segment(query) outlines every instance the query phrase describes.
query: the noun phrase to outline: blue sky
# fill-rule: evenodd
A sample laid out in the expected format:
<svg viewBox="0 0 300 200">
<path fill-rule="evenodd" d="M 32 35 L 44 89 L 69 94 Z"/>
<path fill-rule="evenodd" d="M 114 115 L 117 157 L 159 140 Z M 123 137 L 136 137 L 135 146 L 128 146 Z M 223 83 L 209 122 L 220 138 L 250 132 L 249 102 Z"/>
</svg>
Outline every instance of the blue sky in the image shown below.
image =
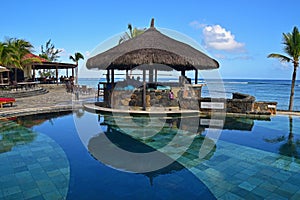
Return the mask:
<svg viewBox="0 0 300 200">
<path fill-rule="evenodd" d="M 226 1 L 216 0 L 204 1 L 200 0 L 170 1 L 166 0 L 138 1 L 104 1 L 90 0 L 80 1 L 76 0 L 68 1 L 53 0 L 49 1 L 28 0 L 24 1 L 11 0 L 1 2 L 0 40 L 3 41 L 7 37 L 13 37 L 26 39 L 34 45 L 36 54 L 40 54 L 40 46 L 45 44 L 47 40 L 51 39 L 56 48 L 63 49 L 60 60 L 64 62 L 70 62 L 69 55 L 79 52 L 87 56 L 96 46 L 114 35 L 127 31 L 127 24 L 131 23 L 134 27 L 142 28 L 149 27 L 151 18 L 155 18 L 155 27 L 164 28 L 175 30 L 192 38 L 199 43 L 206 52 L 220 63 L 220 72 L 223 78 L 250 78 L 273 79 L 291 79 L 292 64 L 282 64 L 278 60 L 267 58 L 269 53 L 282 53 L 282 33 L 291 32 L 294 26 L 299 27 L 299 14 L 300 0 L 287 0 L 283 1 L 275 0 L 230 0 Z M 94 73 L 87 73 L 84 69 L 84 62 L 80 62 L 81 77 L 98 76 Z"/>
</svg>

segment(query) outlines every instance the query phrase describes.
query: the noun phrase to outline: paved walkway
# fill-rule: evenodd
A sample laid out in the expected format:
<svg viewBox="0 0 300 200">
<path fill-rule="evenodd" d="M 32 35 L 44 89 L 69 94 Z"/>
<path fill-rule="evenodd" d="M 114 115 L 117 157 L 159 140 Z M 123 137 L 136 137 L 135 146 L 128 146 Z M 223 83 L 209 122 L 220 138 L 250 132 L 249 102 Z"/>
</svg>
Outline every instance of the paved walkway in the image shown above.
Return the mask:
<svg viewBox="0 0 300 200">
<path fill-rule="evenodd" d="M 74 105 L 77 107 L 81 105 L 79 101 L 75 101 L 75 94 L 70 93 L 66 92 L 66 89 L 64 85 L 50 85 L 48 86 L 44 86 L 49 92 L 45 94 L 29 97 L 20 98 L 16 98 L 16 101 L 11 108 L 10 105 L 5 105 L 0 111 L 0 116 L 15 116 L 33 114 L 40 113 L 55 112 L 71 110 L 73 109 Z M 80 94 L 80 99 L 95 98 L 94 92 L 90 94 Z M 74 101 L 76 104 L 73 104 Z"/>
</svg>

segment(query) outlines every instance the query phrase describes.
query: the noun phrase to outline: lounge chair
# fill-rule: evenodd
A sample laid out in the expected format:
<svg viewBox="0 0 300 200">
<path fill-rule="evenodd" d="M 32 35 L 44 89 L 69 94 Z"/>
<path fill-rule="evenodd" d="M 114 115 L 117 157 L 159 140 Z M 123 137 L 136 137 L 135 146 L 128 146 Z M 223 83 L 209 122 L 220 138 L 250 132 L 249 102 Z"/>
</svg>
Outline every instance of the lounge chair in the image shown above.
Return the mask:
<svg viewBox="0 0 300 200">
<path fill-rule="evenodd" d="M 0 108 L 3 108 L 3 105 L 6 104 L 10 104 L 11 107 L 15 101 L 15 99 L 13 98 L 4 98 L 0 97 Z"/>
</svg>

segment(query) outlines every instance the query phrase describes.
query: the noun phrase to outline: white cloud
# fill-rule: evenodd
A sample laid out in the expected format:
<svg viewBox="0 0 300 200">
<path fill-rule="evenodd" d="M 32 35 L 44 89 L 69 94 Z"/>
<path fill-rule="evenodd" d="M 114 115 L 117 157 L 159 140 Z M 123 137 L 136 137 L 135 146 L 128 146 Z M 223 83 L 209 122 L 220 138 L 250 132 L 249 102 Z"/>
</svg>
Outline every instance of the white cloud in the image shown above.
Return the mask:
<svg viewBox="0 0 300 200">
<path fill-rule="evenodd" d="M 216 54 L 215 53 L 214 58 L 219 59 L 227 59 L 228 57 L 226 55 L 222 54 Z"/>
<path fill-rule="evenodd" d="M 194 28 L 197 29 L 201 29 L 205 27 L 206 25 L 207 24 L 203 24 L 199 22 L 196 20 L 195 20 L 191 22 L 190 21 L 189 25 Z"/>
<path fill-rule="evenodd" d="M 245 52 L 245 48 L 244 50 L 245 44 L 243 43 L 237 42 L 234 35 L 229 31 L 219 25 L 214 25 L 210 26 L 205 26 L 203 29 L 203 41 L 206 48 L 226 51 L 239 52 Z M 192 23 L 196 24 L 196 21 Z"/>
</svg>

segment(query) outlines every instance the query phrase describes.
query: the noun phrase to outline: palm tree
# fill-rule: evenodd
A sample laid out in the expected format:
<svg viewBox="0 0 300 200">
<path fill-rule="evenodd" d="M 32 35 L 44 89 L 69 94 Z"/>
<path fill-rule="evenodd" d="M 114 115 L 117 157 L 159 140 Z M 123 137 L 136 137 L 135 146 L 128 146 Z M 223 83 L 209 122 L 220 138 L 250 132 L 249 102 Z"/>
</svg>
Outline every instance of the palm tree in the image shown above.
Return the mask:
<svg viewBox="0 0 300 200">
<path fill-rule="evenodd" d="M 30 63 L 32 60 L 32 58 L 25 58 L 26 55 L 32 52 L 33 48 L 32 44 L 26 40 L 14 38 L 10 38 L 8 39 L 7 39 L 5 43 L 6 43 L 9 53 L 9 57 L 8 61 L 7 61 L 9 65 L 16 68 L 22 69 L 24 68 L 26 64 Z"/>
<path fill-rule="evenodd" d="M 7 65 L 9 61 L 9 57 L 10 53 L 9 52 L 10 50 L 5 43 L 1 42 L 0 43 L 0 66 L 7 66 Z"/>
<path fill-rule="evenodd" d="M 75 80 L 75 84 L 78 84 L 78 61 L 81 59 L 85 60 L 84 59 L 84 57 L 81 53 L 77 52 L 73 55 L 75 56 L 70 55 L 69 59 L 73 60 L 72 61 L 76 63 L 76 67 L 75 72 L 76 76 Z"/>
<path fill-rule="evenodd" d="M 8 67 L 15 68 L 15 81 L 17 81 L 17 69 L 25 70 L 24 69 L 25 67 L 34 62 L 40 62 L 40 60 L 36 58 L 29 57 L 25 57 L 32 52 L 33 48 L 32 44 L 29 42 L 23 39 L 12 38 L 8 38 L 3 44 L 4 44 L 4 51 L 2 51 L 2 54 L 7 58 L 3 59 L 4 64 Z"/>
<path fill-rule="evenodd" d="M 146 28 L 142 29 L 139 29 L 135 27 L 136 28 L 132 29 L 132 26 L 129 22 L 128 26 L 129 34 L 128 32 L 124 32 L 126 33 L 122 36 L 121 37 L 119 41 L 119 45 L 120 44 L 126 41 L 139 35 L 145 32 Z"/>
<path fill-rule="evenodd" d="M 41 46 L 41 54 L 39 54 L 39 57 L 43 58 L 49 61 L 57 61 L 60 56 L 58 55 L 63 51 L 60 49 L 56 49 L 53 43 L 51 43 L 51 39 L 50 39 L 46 42 L 45 47 L 42 45 Z"/>
<path fill-rule="evenodd" d="M 135 27 L 136 28 L 132 29 L 132 26 L 129 22 L 128 26 L 129 34 L 128 32 L 124 32 L 126 33 L 122 36 L 121 37 L 119 41 L 119 45 L 120 44 L 128 40 L 138 36 L 139 35 L 140 35 L 145 32 L 146 28 L 142 29 L 139 29 Z M 130 72 L 130 78 L 132 75 L 132 69 Z M 127 73 L 129 72 L 126 72 L 126 76 L 128 75 Z"/>
<path fill-rule="evenodd" d="M 289 107 L 289 111 L 293 111 L 294 95 L 294 91 L 296 79 L 296 75 L 297 69 L 299 65 L 300 49 L 300 34 L 298 28 L 295 26 L 292 33 L 283 33 L 283 37 L 284 51 L 288 56 L 287 56 L 280 54 L 273 53 L 268 55 L 268 58 L 276 58 L 280 59 L 281 62 L 292 62 L 294 67 L 293 70 L 291 87 L 290 98 Z"/>
<path fill-rule="evenodd" d="M 80 59 L 84 59 L 84 57 L 81 53 L 77 52 L 76 52 L 74 56 L 70 55 L 69 59 L 70 59 L 77 64 L 75 65 L 78 66 L 78 62 Z"/>
</svg>

